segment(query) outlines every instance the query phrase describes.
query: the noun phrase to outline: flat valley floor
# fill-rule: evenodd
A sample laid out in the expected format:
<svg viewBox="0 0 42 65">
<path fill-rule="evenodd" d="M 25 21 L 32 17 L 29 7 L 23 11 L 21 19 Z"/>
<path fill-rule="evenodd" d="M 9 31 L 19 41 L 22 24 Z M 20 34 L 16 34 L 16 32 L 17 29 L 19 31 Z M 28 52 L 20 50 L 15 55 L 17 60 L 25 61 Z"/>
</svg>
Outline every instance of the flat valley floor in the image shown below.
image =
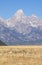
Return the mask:
<svg viewBox="0 0 42 65">
<path fill-rule="evenodd" d="M 0 46 L 0 65 L 42 65 L 42 46 Z"/>
</svg>

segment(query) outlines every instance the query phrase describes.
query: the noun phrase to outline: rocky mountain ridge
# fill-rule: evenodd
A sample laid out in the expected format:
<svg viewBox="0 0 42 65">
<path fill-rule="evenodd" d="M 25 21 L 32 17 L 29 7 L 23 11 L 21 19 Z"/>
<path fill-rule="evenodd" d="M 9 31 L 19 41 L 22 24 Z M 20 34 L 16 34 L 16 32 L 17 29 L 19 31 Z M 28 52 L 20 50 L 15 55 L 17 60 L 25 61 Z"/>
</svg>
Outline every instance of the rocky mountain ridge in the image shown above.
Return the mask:
<svg viewBox="0 0 42 65">
<path fill-rule="evenodd" d="M 1 18 L 0 19 L 0 40 L 4 41 L 7 45 L 30 45 L 34 44 L 32 45 L 38 44 L 42 44 L 42 19 L 39 18 L 33 14 L 34 15 L 29 16 L 25 16 L 24 12 L 20 9 L 20 10 L 17 11 L 13 16 L 14 17 L 9 18 L 11 19 L 5 20 Z"/>
</svg>

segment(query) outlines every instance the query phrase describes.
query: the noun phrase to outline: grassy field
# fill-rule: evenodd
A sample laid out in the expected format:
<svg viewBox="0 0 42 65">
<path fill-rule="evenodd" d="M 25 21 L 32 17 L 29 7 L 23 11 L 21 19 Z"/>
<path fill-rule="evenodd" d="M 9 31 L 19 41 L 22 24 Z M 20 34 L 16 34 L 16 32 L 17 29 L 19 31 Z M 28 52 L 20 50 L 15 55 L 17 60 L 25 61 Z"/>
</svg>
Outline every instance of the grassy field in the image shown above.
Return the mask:
<svg viewBox="0 0 42 65">
<path fill-rule="evenodd" d="M 42 46 L 0 46 L 0 65 L 42 65 Z"/>
</svg>

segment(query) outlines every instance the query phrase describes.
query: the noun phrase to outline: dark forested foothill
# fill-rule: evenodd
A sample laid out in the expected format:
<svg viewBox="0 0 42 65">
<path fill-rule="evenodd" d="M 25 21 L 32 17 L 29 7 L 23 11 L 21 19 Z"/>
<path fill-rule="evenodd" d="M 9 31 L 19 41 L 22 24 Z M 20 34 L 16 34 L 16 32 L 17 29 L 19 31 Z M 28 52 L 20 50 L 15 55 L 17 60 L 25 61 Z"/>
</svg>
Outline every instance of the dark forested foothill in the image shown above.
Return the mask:
<svg viewBox="0 0 42 65">
<path fill-rule="evenodd" d="M 0 46 L 6 46 L 6 44 L 0 40 Z"/>
</svg>

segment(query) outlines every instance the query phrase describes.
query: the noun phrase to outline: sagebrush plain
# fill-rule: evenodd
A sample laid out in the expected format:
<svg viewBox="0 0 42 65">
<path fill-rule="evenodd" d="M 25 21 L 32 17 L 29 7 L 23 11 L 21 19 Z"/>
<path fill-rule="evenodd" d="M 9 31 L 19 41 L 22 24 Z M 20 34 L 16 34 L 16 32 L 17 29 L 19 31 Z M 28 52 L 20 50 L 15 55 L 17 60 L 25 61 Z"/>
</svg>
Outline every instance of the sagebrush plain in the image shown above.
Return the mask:
<svg viewBox="0 0 42 65">
<path fill-rule="evenodd" d="M 0 46 L 0 65 L 42 65 L 42 46 Z"/>
</svg>

